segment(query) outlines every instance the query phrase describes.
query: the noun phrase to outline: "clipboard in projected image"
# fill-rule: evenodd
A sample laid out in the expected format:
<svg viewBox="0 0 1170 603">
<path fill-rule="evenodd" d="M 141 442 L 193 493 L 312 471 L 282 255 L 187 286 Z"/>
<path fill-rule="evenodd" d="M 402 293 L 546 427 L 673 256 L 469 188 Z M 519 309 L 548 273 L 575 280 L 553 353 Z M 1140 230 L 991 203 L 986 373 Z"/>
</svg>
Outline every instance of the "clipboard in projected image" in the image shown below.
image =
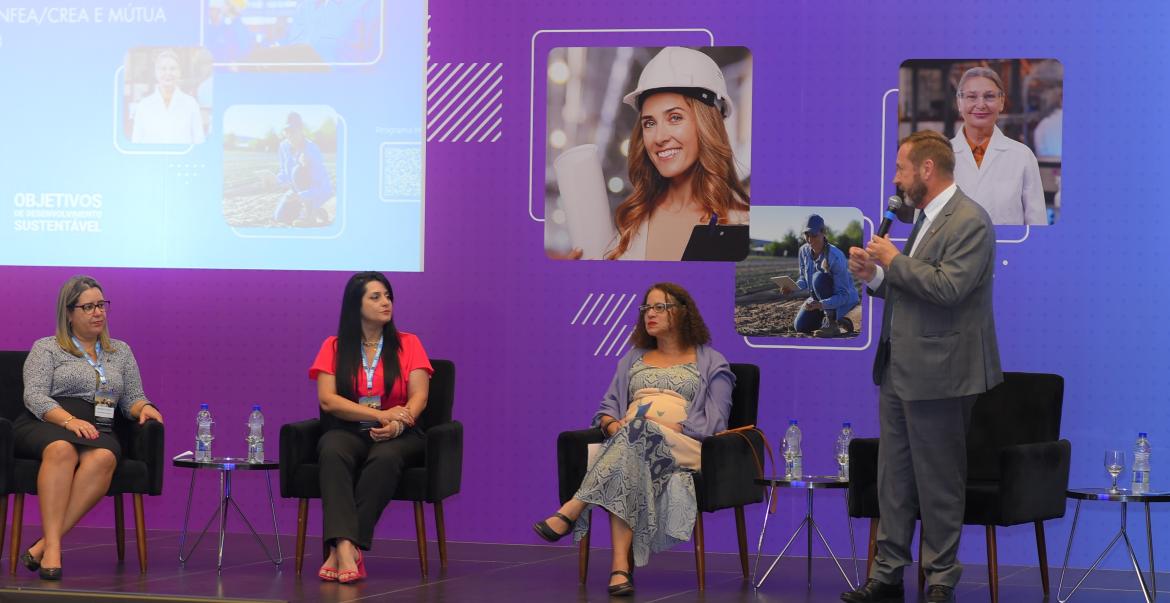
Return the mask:
<svg viewBox="0 0 1170 603">
<path fill-rule="evenodd" d="M 681 259 L 685 261 L 727 261 L 736 262 L 745 259 L 749 250 L 749 225 L 716 225 L 699 225 L 694 227 Z"/>
</svg>

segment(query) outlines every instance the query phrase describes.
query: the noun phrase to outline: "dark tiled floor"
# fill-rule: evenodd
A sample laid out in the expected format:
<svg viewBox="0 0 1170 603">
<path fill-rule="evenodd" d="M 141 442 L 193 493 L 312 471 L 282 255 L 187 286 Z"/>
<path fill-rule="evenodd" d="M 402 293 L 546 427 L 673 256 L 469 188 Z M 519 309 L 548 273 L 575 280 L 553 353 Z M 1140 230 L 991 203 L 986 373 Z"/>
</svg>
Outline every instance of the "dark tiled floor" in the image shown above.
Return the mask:
<svg viewBox="0 0 1170 603">
<path fill-rule="evenodd" d="M 149 540 L 150 570 L 144 577 L 138 571 L 132 530 L 128 531 L 126 563 L 117 564 L 111 529 L 79 529 L 70 535 L 65 556 L 65 578 L 60 584 L 44 583 L 20 566 L 15 577 L 7 575 L 7 555 L 3 556 L 0 587 L 263 599 L 304 602 L 378 601 L 409 602 L 562 602 L 607 601 L 608 550 L 593 551 L 588 584 L 578 585 L 576 547 L 450 543 L 448 570 L 439 571 L 436 543 L 429 543 L 431 577 L 422 580 L 414 541 L 379 541 L 366 561 L 371 578 L 352 587 L 320 582 L 314 575 L 320 560 L 320 540 L 310 539 L 306 547 L 305 575 L 297 577 L 292 566 L 293 538 L 281 539 L 286 560 L 280 569 L 268 561 L 250 535 L 231 534 L 227 537 L 223 573 L 216 572 L 214 541 L 204 540 L 184 567 L 178 563 L 178 534 L 173 532 L 152 532 Z M 685 549 L 653 556 L 651 565 L 636 572 L 637 593 L 632 601 L 800 603 L 835 603 L 846 584 L 830 559 L 814 559 L 812 588 L 806 588 L 804 559 L 785 559 L 759 591 L 741 578 L 736 555 L 707 554 L 707 589 L 701 593 L 696 588 L 693 553 Z M 1143 600 L 1132 572 L 1096 572 L 1072 601 L 1079 603 L 1110 603 Z M 1005 566 L 1001 568 L 1000 600 L 1004 603 L 1045 602 L 1036 568 Z M 958 601 L 989 602 L 985 565 L 967 564 L 957 595 Z M 1170 575 L 1161 574 L 1162 595 L 1166 597 Z M 1066 577 L 1066 589 L 1080 575 L 1078 571 Z M 35 528 L 24 536 L 26 546 L 36 537 Z M 1060 569 L 1054 567 L 1051 578 L 1055 589 Z M 907 596 L 908 603 L 918 600 L 913 593 Z"/>
</svg>

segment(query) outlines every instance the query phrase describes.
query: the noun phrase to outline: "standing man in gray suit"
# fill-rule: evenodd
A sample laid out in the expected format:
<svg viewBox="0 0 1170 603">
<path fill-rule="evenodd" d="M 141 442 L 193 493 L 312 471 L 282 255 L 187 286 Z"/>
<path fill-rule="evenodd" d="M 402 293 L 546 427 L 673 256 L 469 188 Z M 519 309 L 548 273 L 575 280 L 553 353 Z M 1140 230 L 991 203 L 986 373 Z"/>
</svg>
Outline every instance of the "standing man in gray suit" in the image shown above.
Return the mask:
<svg viewBox="0 0 1170 603">
<path fill-rule="evenodd" d="M 849 270 L 868 285 L 872 294 L 885 299 L 882 332 L 873 367 L 874 383 L 880 386 L 879 403 L 880 438 L 878 465 L 879 522 L 876 553 L 869 581 L 858 589 L 841 595 L 844 601 L 866 603 L 903 600 L 902 572 L 911 561 L 910 545 L 917 517 L 922 519 L 922 564 L 928 580 L 927 602 L 954 601 L 954 588 L 961 574 L 957 554 L 964 511 L 967 468 L 966 435 L 975 398 L 1002 381 L 992 306 L 995 235 L 988 213 L 955 186 L 953 174 L 955 161 L 950 142 L 937 132 L 919 131 L 900 141 L 894 184 L 904 191 L 904 199 L 917 210 L 917 222 L 901 252 L 885 237 L 874 237 L 865 249 L 851 248 Z"/>
</svg>

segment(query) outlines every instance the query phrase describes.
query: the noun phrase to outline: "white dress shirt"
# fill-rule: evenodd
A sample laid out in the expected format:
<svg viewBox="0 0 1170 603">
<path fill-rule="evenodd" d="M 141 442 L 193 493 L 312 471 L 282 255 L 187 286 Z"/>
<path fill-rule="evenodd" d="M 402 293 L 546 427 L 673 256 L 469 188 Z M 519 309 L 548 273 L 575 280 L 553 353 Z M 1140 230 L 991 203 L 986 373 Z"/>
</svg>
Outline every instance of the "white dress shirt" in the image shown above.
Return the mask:
<svg viewBox="0 0 1170 603">
<path fill-rule="evenodd" d="M 917 247 L 917 243 L 922 239 L 924 232 L 928 230 L 930 226 L 953 196 L 958 189 L 957 184 L 953 183 L 929 202 L 924 210 L 915 210 L 915 222 L 922 212 L 926 215 L 918 231 L 914 246 L 909 249 L 903 250 L 903 253 L 909 257 L 913 257 L 913 253 Z M 884 270 L 881 265 L 877 265 L 874 277 L 866 283 L 871 290 L 878 290 L 884 279 Z"/>
</svg>

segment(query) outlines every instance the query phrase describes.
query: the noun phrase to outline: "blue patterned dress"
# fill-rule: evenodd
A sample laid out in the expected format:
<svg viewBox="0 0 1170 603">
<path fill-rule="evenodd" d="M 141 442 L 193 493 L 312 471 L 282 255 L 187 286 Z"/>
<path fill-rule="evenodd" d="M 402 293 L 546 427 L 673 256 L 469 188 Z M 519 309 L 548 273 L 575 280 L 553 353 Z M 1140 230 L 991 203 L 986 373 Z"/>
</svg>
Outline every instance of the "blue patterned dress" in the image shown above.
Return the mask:
<svg viewBox="0 0 1170 603">
<path fill-rule="evenodd" d="M 647 565 L 650 553 L 668 549 L 690 539 L 697 511 L 697 505 L 692 472 L 678 462 L 671 450 L 682 441 L 696 447 L 698 442 L 643 418 L 636 418 L 621 428 L 603 444 L 600 453 L 587 473 L 575 497 L 589 504 L 574 526 L 574 539 L 579 541 L 589 529 L 589 512 L 594 505 L 601 506 L 627 523 L 633 530 L 634 563 L 638 566 Z M 639 359 L 630 367 L 630 397 L 640 390 L 655 388 L 676 393 L 684 399 L 688 411 L 700 384 L 699 371 L 694 362 L 666 368 L 653 367 Z"/>
</svg>

